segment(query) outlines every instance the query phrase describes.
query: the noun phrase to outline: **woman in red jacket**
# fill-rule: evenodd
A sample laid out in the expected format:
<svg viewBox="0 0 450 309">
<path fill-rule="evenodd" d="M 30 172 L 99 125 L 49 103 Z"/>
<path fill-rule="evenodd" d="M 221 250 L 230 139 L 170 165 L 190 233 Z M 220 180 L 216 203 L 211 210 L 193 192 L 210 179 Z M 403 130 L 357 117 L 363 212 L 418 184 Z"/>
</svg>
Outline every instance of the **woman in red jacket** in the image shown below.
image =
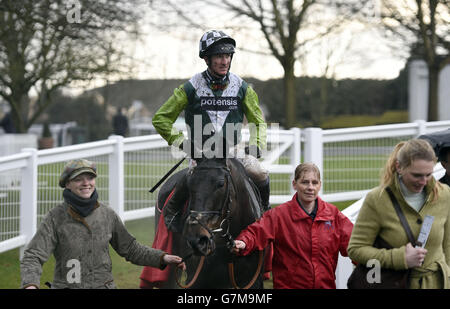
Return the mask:
<svg viewBox="0 0 450 309">
<path fill-rule="evenodd" d="M 320 173 L 319 169 L 313 163 L 302 163 L 295 169 L 295 178 L 292 183 L 293 187 L 297 192 L 291 200 L 264 213 L 263 217 L 243 230 L 235 241 L 234 252 L 244 256 L 255 250 L 263 250 L 269 242 L 273 242 L 273 258 L 272 263 L 273 285 L 274 289 L 283 288 L 302 289 L 335 288 L 335 272 L 339 251 L 343 256 L 347 256 L 347 247 L 353 226 L 349 219 L 344 215 L 333 205 L 322 200 L 318 195 L 321 186 Z"/>
</svg>

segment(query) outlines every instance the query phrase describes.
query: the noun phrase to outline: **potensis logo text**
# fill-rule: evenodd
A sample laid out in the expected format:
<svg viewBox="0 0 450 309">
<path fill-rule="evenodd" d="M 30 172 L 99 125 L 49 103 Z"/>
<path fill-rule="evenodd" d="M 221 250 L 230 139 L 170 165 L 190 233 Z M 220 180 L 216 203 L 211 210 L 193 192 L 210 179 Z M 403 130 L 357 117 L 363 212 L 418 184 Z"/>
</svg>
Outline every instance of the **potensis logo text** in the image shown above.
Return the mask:
<svg viewBox="0 0 450 309">
<path fill-rule="evenodd" d="M 238 105 L 238 98 L 234 97 L 201 97 L 200 100 L 201 108 L 205 110 L 232 110 L 237 109 Z"/>
</svg>

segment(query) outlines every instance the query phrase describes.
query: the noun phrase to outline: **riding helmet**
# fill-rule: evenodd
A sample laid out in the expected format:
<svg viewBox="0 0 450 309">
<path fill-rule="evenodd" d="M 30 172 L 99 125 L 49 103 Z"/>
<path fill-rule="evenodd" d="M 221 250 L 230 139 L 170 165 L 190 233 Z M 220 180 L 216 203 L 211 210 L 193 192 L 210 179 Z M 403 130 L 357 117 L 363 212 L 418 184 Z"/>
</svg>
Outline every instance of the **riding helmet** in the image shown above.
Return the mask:
<svg viewBox="0 0 450 309">
<path fill-rule="evenodd" d="M 235 40 L 223 32 L 223 31 L 211 30 L 205 33 L 201 38 L 199 44 L 199 57 L 204 58 L 205 56 L 209 56 L 217 54 L 233 54 L 235 51 L 236 44 Z"/>
</svg>

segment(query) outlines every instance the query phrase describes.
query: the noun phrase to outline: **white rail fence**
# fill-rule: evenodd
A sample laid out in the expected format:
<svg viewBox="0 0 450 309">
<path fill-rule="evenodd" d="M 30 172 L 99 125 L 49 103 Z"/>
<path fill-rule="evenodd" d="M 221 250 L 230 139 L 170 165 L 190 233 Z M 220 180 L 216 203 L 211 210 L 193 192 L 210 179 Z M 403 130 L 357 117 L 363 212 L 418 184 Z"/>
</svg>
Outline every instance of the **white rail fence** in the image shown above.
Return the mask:
<svg viewBox="0 0 450 309">
<path fill-rule="evenodd" d="M 97 187 L 100 199 L 110 205 L 124 221 L 153 216 L 158 192 L 151 194 L 147 191 L 181 158 L 182 154 L 174 152 L 158 134 L 145 136 L 125 138 L 118 136 L 111 136 L 108 140 L 38 151 L 32 148 L 23 149 L 21 153 L 0 158 L 0 253 L 18 247 L 23 248 L 35 233 L 38 225 L 48 211 L 61 202 L 62 197 L 61 190 L 58 186 L 58 179 L 64 165 L 70 159 L 85 158 L 96 162 L 98 170 Z M 262 163 L 269 171 L 271 176 L 271 204 L 279 204 L 291 199 L 293 192 L 291 184 L 294 170 L 299 163 L 309 161 L 316 163 L 322 172 L 323 185 L 321 195 L 324 200 L 331 202 L 354 200 L 360 199 L 372 188 L 378 184 L 380 170 L 393 147 L 398 141 L 449 128 L 450 121 L 430 122 L 418 121 L 413 123 L 342 129 L 325 130 L 314 128 L 283 130 L 268 130 L 268 149 L 264 156 Z M 349 258 L 340 258 L 337 273 L 337 288 L 343 288 L 352 268 Z M 345 214 L 354 221 L 359 210 L 357 204 L 344 210 Z M 243 130 L 243 141 L 248 141 L 248 131 Z M 436 173 L 442 173 L 442 169 L 437 166 Z M 186 167 L 184 162 L 178 169 Z"/>
</svg>

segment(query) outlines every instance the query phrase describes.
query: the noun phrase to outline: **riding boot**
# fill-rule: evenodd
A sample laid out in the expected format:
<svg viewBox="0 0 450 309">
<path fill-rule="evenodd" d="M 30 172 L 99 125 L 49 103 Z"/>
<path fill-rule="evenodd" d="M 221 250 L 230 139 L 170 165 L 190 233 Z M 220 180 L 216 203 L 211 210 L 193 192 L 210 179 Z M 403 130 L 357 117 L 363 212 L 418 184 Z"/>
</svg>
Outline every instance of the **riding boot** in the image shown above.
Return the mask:
<svg viewBox="0 0 450 309">
<path fill-rule="evenodd" d="M 174 232 L 181 233 L 183 229 L 183 225 L 182 221 L 184 204 L 188 198 L 188 191 L 186 181 L 186 176 L 184 176 L 176 184 L 174 193 L 163 209 L 164 221 L 168 229 Z"/>
<path fill-rule="evenodd" d="M 262 212 L 264 212 L 270 209 L 269 199 L 270 195 L 270 179 L 268 175 L 267 177 L 264 181 L 257 183 L 256 184 L 259 190 L 261 198 L 261 207 Z"/>
</svg>

